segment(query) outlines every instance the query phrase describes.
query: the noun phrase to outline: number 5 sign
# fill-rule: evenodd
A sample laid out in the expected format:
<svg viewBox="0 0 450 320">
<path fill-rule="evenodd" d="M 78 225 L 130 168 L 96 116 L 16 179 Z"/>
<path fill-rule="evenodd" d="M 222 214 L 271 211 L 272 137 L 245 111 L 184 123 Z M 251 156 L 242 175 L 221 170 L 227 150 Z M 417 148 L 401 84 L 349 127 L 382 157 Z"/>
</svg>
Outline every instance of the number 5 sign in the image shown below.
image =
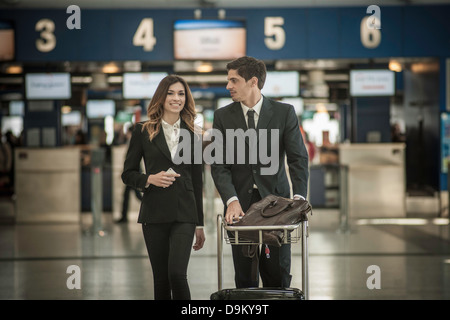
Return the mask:
<svg viewBox="0 0 450 320">
<path fill-rule="evenodd" d="M 286 40 L 285 32 L 282 26 L 284 25 L 284 17 L 265 17 L 264 24 L 264 30 L 265 38 L 264 40 L 266 47 L 272 50 L 279 50 L 283 48 Z"/>
</svg>

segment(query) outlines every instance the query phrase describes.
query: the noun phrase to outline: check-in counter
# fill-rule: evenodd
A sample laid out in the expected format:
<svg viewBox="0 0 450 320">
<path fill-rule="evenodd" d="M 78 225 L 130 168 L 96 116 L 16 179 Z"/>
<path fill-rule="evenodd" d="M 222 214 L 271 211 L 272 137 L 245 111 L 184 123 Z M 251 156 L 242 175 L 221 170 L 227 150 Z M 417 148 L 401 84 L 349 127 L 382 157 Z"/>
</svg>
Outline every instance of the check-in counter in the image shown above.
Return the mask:
<svg viewBox="0 0 450 320">
<path fill-rule="evenodd" d="M 406 217 L 406 184 L 405 161 L 405 143 L 368 143 L 366 144 L 341 144 L 339 148 L 339 160 L 341 165 L 346 165 L 348 168 L 347 187 L 348 185 L 348 210 L 349 218 L 363 218 Z"/>
<path fill-rule="evenodd" d="M 17 148 L 15 152 L 16 208 L 16 222 L 79 222 L 80 216 L 80 150 L 76 148 Z"/>
</svg>

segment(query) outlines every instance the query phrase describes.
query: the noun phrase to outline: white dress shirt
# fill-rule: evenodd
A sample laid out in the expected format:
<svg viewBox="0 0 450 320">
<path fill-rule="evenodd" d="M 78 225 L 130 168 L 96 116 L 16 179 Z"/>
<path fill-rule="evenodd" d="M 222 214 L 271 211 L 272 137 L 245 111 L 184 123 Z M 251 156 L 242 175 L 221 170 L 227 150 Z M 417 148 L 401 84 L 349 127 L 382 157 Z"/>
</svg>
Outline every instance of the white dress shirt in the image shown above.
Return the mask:
<svg viewBox="0 0 450 320">
<path fill-rule="evenodd" d="M 178 121 L 171 125 L 162 119 L 161 120 L 161 127 L 163 131 L 167 145 L 171 154 L 172 159 L 173 159 L 177 150 L 180 133 L 180 125 L 181 121 L 179 117 Z M 149 187 L 150 183 L 147 181 L 145 188 Z"/>
<path fill-rule="evenodd" d="M 252 108 L 251 108 L 245 105 L 241 102 L 241 105 L 246 122 L 248 128 L 248 118 L 247 111 L 251 109 L 255 111 L 254 116 L 255 128 L 257 128 L 258 121 L 261 110 L 263 100 L 262 95 L 260 99 Z"/>
<path fill-rule="evenodd" d="M 176 153 L 179 141 L 180 133 L 180 125 L 181 121 L 180 118 L 172 125 L 161 119 L 161 126 L 163 130 L 166 142 L 170 152 L 173 160 Z"/>
</svg>

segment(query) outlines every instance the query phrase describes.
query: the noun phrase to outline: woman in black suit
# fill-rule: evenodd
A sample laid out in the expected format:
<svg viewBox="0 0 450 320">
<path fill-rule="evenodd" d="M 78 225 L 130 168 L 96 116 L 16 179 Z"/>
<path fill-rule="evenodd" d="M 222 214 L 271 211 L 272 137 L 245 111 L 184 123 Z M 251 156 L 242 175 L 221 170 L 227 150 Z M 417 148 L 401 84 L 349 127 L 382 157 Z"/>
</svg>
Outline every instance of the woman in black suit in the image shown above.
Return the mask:
<svg viewBox="0 0 450 320">
<path fill-rule="evenodd" d="M 196 115 L 194 101 L 188 85 L 183 78 L 175 75 L 169 75 L 160 82 L 147 109 L 148 120 L 137 124 L 132 135 L 124 164 L 122 179 L 125 184 L 143 192 L 138 222 L 142 224 L 143 234 L 153 271 L 155 299 L 171 299 L 182 300 L 191 298 L 187 278 L 187 271 L 194 235 L 196 239 L 193 249 L 198 250 L 202 248 L 205 240 L 203 228 L 202 182 L 202 164 L 194 164 L 192 151 L 192 160 L 176 165 L 173 158 L 179 153 L 177 149 L 181 130 L 190 133 L 192 150 L 196 139 L 201 139 L 201 131 L 193 124 Z M 141 159 L 144 158 L 145 174 L 139 171 Z"/>
</svg>

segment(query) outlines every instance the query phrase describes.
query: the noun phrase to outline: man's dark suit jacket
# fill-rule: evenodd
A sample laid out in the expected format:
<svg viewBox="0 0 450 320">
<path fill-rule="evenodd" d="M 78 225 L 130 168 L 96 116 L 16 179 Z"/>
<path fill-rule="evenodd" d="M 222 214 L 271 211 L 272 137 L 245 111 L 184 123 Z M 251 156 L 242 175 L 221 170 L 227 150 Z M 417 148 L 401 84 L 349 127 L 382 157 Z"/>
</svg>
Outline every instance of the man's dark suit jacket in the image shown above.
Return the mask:
<svg viewBox="0 0 450 320">
<path fill-rule="evenodd" d="M 194 164 L 193 159 L 189 163 L 177 165 L 173 163 L 169 149 L 167 145 L 162 127 L 151 142 L 147 130 L 142 131 L 142 123 L 137 123 L 132 135 L 124 164 L 124 170 L 122 174 L 122 179 L 124 183 L 144 193 L 137 223 L 154 223 L 183 222 L 193 223 L 199 226 L 203 226 L 203 215 L 202 192 L 203 181 L 202 176 L 202 164 Z M 171 186 L 164 188 L 151 185 L 145 188 L 149 174 L 156 174 L 171 168 L 181 175 L 174 182 Z M 139 172 L 139 166 L 142 158 L 144 158 L 145 174 Z M 180 128 L 188 130 L 186 124 L 181 120 Z M 193 149 L 195 135 L 191 132 L 191 144 Z"/>
<path fill-rule="evenodd" d="M 263 102 L 257 124 L 256 130 L 267 129 L 270 137 L 270 129 L 279 129 L 278 153 L 276 158 L 278 162 L 278 169 L 274 175 L 261 175 L 260 169 L 270 165 L 262 165 L 258 158 L 257 164 L 252 164 L 246 159 L 245 164 L 237 164 L 236 154 L 244 151 L 235 149 L 235 158 L 233 164 L 226 164 L 224 158 L 224 164 L 212 164 L 212 175 L 226 209 L 226 203 L 232 196 L 237 196 L 244 212 L 249 208 L 254 184 L 256 185 L 262 198 L 270 194 L 290 198 L 290 187 L 285 168 L 285 156 L 286 154 L 289 173 L 292 184 L 293 195 L 298 194 L 306 198 L 307 194 L 307 185 L 309 173 L 308 168 L 308 154 L 301 135 L 297 118 L 293 106 L 263 97 Z M 240 102 L 236 102 L 215 111 L 214 117 L 213 128 L 220 130 L 223 134 L 223 139 L 226 145 L 226 129 L 240 129 L 247 130 L 247 126 Z M 267 143 L 268 154 L 271 155 L 270 138 Z M 223 154 L 226 159 L 226 147 Z"/>
</svg>

